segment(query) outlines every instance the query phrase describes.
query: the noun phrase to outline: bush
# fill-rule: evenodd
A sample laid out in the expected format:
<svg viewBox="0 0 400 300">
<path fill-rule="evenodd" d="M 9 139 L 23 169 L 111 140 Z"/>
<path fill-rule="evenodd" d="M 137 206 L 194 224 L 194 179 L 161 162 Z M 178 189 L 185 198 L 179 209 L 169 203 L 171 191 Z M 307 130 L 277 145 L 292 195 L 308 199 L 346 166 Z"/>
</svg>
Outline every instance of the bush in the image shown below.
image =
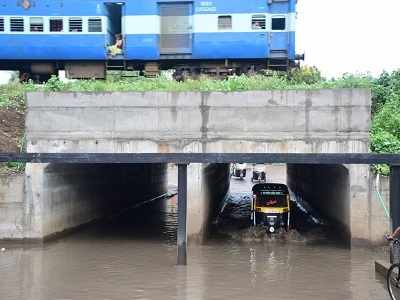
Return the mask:
<svg viewBox="0 0 400 300">
<path fill-rule="evenodd" d="M 288 78 L 291 82 L 299 84 L 315 84 L 320 82 L 323 81 L 323 78 L 320 71 L 315 67 L 311 67 L 305 66 L 303 67 L 295 69 L 288 73 Z"/>
<path fill-rule="evenodd" d="M 400 94 L 400 70 L 391 73 L 383 72 L 373 83 L 372 89 L 373 91 L 373 107 L 372 109 L 373 113 L 377 113 L 385 104 L 387 102 L 393 97 Z"/>
</svg>

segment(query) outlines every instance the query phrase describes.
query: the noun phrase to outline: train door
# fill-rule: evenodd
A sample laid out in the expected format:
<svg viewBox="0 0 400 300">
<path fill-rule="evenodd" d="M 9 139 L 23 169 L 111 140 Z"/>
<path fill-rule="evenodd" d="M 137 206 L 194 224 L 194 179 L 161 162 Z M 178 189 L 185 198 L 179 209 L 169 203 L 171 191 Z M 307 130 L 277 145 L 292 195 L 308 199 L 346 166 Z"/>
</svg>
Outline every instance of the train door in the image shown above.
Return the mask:
<svg viewBox="0 0 400 300">
<path fill-rule="evenodd" d="M 191 54 L 192 50 L 192 38 L 193 32 L 192 28 L 193 24 L 192 12 L 193 10 L 192 3 L 178 3 L 159 3 L 160 23 L 160 35 L 159 46 L 160 54 Z"/>
<path fill-rule="evenodd" d="M 105 13 L 107 18 L 107 22 L 106 45 L 114 45 L 116 41 L 116 35 L 121 34 L 124 40 L 123 44 L 125 48 L 126 38 L 123 31 L 122 18 L 124 14 L 125 3 L 121 2 L 104 2 L 105 9 Z"/>
<path fill-rule="evenodd" d="M 289 33 L 287 27 L 287 19 L 286 15 L 273 15 L 271 19 L 271 30 L 269 34 L 269 38 L 270 50 L 271 58 L 288 58 Z"/>
<path fill-rule="evenodd" d="M 271 14 L 269 38 L 270 58 L 286 59 L 288 58 L 289 40 L 289 34 L 288 30 L 289 26 L 288 13 L 294 8 L 293 6 L 295 2 L 294 0 L 269 0 L 269 10 Z"/>
</svg>

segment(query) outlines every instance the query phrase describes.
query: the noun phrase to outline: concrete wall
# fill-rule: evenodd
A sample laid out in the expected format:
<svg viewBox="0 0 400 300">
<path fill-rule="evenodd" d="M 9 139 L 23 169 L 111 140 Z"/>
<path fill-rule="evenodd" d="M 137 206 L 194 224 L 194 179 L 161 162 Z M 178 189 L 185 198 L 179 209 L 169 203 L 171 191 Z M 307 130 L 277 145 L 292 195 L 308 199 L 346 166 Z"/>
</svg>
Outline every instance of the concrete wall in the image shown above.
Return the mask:
<svg viewBox="0 0 400 300">
<path fill-rule="evenodd" d="M 370 188 L 371 192 L 371 203 L 370 201 L 371 212 L 369 216 L 369 222 L 371 230 L 371 239 L 378 242 L 386 243 L 386 241 L 383 241 L 383 235 L 387 234 L 392 232 L 392 229 L 390 217 L 386 214 L 384 205 L 389 212 L 390 210 L 390 182 L 389 177 L 372 175 L 371 178 L 371 184 Z"/>
<path fill-rule="evenodd" d="M 29 93 L 27 101 L 27 117 L 26 130 L 29 152 L 112 152 L 121 153 L 144 152 L 327 152 L 368 152 L 368 133 L 370 122 L 370 91 L 362 89 L 341 89 L 337 90 L 296 91 L 271 91 L 228 93 L 172 93 L 162 92 L 126 93 Z"/>
<path fill-rule="evenodd" d="M 8 175 L 10 176 L 2 175 L 0 177 L 0 239 L 20 239 L 24 237 L 25 227 L 25 206 L 24 175 L 18 174 L 20 175 Z"/>
<path fill-rule="evenodd" d="M 122 93 L 29 93 L 27 99 L 27 117 L 26 126 L 27 146 L 28 152 L 156 153 L 190 153 L 225 152 L 266 153 L 270 152 L 293 153 L 314 153 L 369 152 L 369 138 L 371 94 L 369 90 L 361 89 L 339 89 L 333 90 L 299 91 L 261 91 L 228 93 L 168 92 Z M 189 171 L 189 223 L 190 233 L 202 233 L 210 213 L 197 213 L 209 211 L 216 204 L 209 200 L 210 194 L 208 186 L 212 182 L 205 180 L 207 166 L 190 166 Z M 353 184 L 363 188 L 354 190 L 352 199 L 361 199 L 355 205 L 359 205 L 359 211 L 366 216 L 369 212 L 368 207 L 364 207 L 364 193 L 360 190 L 369 188 L 369 181 Z M 353 238 L 364 238 L 364 233 L 357 230 L 351 232 Z M 219 177 L 224 178 L 225 168 L 221 167 Z M 202 217 L 198 219 L 190 216 L 191 211 Z M 359 224 L 355 224 L 351 227 L 356 229 Z M 350 177 L 358 172 L 351 172 Z"/>
</svg>

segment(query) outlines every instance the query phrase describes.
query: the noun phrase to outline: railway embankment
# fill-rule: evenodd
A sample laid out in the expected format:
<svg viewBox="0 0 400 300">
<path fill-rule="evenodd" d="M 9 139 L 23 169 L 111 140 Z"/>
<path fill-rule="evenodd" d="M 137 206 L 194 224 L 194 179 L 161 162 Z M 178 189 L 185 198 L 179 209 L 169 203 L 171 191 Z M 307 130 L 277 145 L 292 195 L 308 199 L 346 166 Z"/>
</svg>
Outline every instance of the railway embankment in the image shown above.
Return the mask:
<svg viewBox="0 0 400 300">
<path fill-rule="evenodd" d="M 137 79 L 110 81 L 82 81 L 65 84 L 55 78 L 43 85 L 25 84 L 16 84 L 3 87 L 2 100 L 5 116 L 4 128 L 14 128 L 13 123 L 19 130 L 4 129 L 5 136 L 14 142 L 5 142 L 2 151 L 21 150 L 25 136 L 24 127 L 26 106 L 25 97 L 26 92 L 38 92 L 30 113 L 30 130 L 30 152 L 46 144 L 48 152 L 61 151 L 80 151 L 93 152 L 126 151 L 134 152 L 173 151 L 185 146 L 182 142 L 192 133 L 199 143 L 192 151 L 264 151 L 310 152 L 367 151 L 371 140 L 371 149 L 383 152 L 396 151 L 395 132 L 390 131 L 392 124 L 382 125 L 382 115 L 393 109 L 395 100 L 393 93 L 386 94 L 386 88 L 379 91 L 369 77 L 351 77 L 336 81 L 325 81 L 310 83 L 293 83 L 282 77 L 256 77 L 252 78 L 242 77 L 222 81 L 208 80 L 177 82 L 164 79 Z M 24 197 L 34 196 L 22 206 L 23 218 L 12 218 L 23 220 L 24 227 L 33 225 L 28 222 L 40 220 L 35 232 L 23 229 L 24 234 L 36 237 L 45 236 L 82 224 L 100 216 L 109 205 L 106 201 L 97 202 L 93 207 L 94 198 L 88 197 L 103 180 L 95 175 L 100 173 L 89 166 L 86 170 L 79 168 L 68 169 L 61 166 L 28 166 L 23 183 Z M 370 214 L 362 209 L 359 215 L 351 214 L 361 208 L 371 207 L 379 204 L 371 198 L 371 178 L 368 169 L 358 170 L 349 168 L 347 175 L 343 177 L 347 184 L 364 187 L 363 191 L 353 190 L 360 203 L 370 203 L 366 206 L 346 207 L 343 213 L 331 215 L 361 238 L 376 240 L 383 228 L 370 225 L 381 223 L 383 217 Z M 106 172 L 115 185 L 119 185 L 122 197 L 131 190 L 136 174 L 146 172 L 145 180 L 156 186 L 163 192 L 165 185 L 165 166 L 160 166 L 156 169 L 136 170 L 110 167 Z M 199 199 L 208 193 L 204 167 L 189 169 L 194 195 Z M 202 229 L 204 216 L 214 212 L 209 209 L 214 205 L 197 205 L 204 202 L 196 201 L 191 207 L 201 216 L 195 227 Z M 363 88 L 372 88 L 373 92 L 373 111 L 381 128 L 373 127 L 369 136 L 370 96 Z M 162 141 L 174 136 L 174 145 L 154 141 L 154 130 L 160 130 Z M 139 111 L 136 120 L 123 122 L 119 114 L 132 117 L 132 110 Z M 329 135 L 333 138 L 322 147 L 306 148 L 314 142 L 318 144 Z M 130 139 L 134 142 L 123 145 L 124 134 L 138 134 Z M 66 205 L 71 197 L 85 199 L 83 202 Z M 40 135 L 54 129 L 53 135 L 48 137 L 48 143 Z M 54 207 L 56 203 L 61 210 L 43 210 L 43 202 L 46 207 Z M 255 122 L 261 111 L 265 112 L 262 119 L 269 122 Z M 12 190 L 14 184 L 10 181 L 5 184 L 5 190 Z M 291 133 L 296 135 L 304 133 L 303 137 L 297 137 L 298 143 L 291 137 Z M 242 123 L 235 124 L 236 116 L 242 114 Z M 279 149 L 272 145 L 274 139 L 283 146 Z M 227 168 L 222 167 L 220 173 L 222 182 Z M 68 141 L 71 133 L 81 141 Z M 10 165 L 7 170 L 21 170 L 19 166 Z M 66 197 L 55 197 L 55 191 L 65 193 Z M 109 195 L 110 190 L 103 190 L 96 195 Z M 225 135 L 229 137 L 229 141 L 217 142 Z M 8 200 L 8 207 L 21 205 Z M 361 136 L 363 148 L 354 145 L 358 143 Z M 346 140 L 345 144 L 336 141 L 338 137 Z M 364 228 L 374 228 L 375 232 L 366 232 Z M 92 114 L 103 113 L 104 117 L 98 118 Z M 21 185 L 17 178 L 15 188 L 20 189 Z M 115 127 L 105 128 L 114 124 L 120 126 L 120 131 Z M 104 128 L 104 136 L 97 137 L 91 133 L 102 134 Z M 149 141 L 139 135 L 147 133 Z M 385 147 L 389 138 L 392 148 Z M 130 181 L 125 180 L 127 173 L 131 174 Z M 32 193 L 31 187 L 36 187 L 36 193 Z M 41 209 L 28 212 L 32 207 Z M 343 219 L 344 214 L 353 220 Z M 377 169 L 384 173 L 384 166 Z M 110 137 L 116 140 L 107 143 Z M 11 194 L 6 192 L 4 200 Z M 64 130 L 67 135 L 59 136 Z M 244 142 L 236 143 L 241 137 Z M 118 130 L 109 136 L 111 130 Z M 264 148 L 257 148 L 262 143 Z M 87 183 L 87 178 L 94 179 Z M 365 220 L 365 213 L 370 218 Z M 110 118 L 116 119 L 110 123 Z M 32 133 L 38 134 L 35 138 Z"/>
<path fill-rule="evenodd" d="M 0 85 L 0 110 L 2 123 L 0 130 L 0 151 L 6 151 L 14 149 L 24 149 L 23 129 L 25 105 L 25 93 L 34 91 L 53 92 L 92 92 L 96 93 L 109 92 L 146 92 L 157 91 L 180 92 L 228 92 L 251 91 L 286 90 L 306 90 L 352 88 L 368 88 L 372 90 L 372 126 L 370 132 L 370 151 L 378 153 L 400 153 L 400 133 L 398 129 L 400 125 L 400 70 L 389 73 L 384 73 L 376 78 L 366 75 L 346 75 L 341 78 L 328 80 L 323 78 L 315 68 L 303 68 L 286 76 L 248 76 L 232 77 L 227 80 L 216 80 L 204 78 L 182 82 L 173 81 L 163 76 L 154 79 L 146 78 L 127 78 L 114 76 L 105 81 L 86 80 L 63 82 L 54 76 L 45 84 L 23 83 L 13 83 L 5 85 Z M 380 174 L 388 175 L 389 169 L 385 166 L 379 166 L 375 168 Z"/>
<path fill-rule="evenodd" d="M 28 152 L 79 153 L 215 153 L 257 153 L 261 152 L 334 153 L 364 153 L 369 151 L 369 135 L 371 107 L 371 92 L 367 89 L 280 90 L 227 92 L 170 92 L 166 91 L 134 92 L 32 92 L 27 95 L 26 143 Z M 135 196 L 147 185 L 158 191 L 166 184 L 162 166 L 154 170 L 150 164 L 139 171 L 135 165 L 126 166 L 123 172 L 117 164 L 103 170 L 97 170 L 97 165 L 85 166 L 75 165 L 66 169 L 60 166 L 50 165 L 27 165 L 26 175 L 31 179 L 27 181 L 28 201 L 34 207 L 41 205 L 35 220 L 41 220 L 41 229 L 37 234 L 50 234 L 53 229 L 68 228 L 76 223 L 65 223 L 64 220 L 76 220 L 76 213 L 86 211 L 81 209 L 70 210 L 70 204 L 79 206 L 85 203 L 88 213 L 92 213 L 96 190 L 89 187 L 110 188 L 109 201 L 104 204 L 109 206 L 118 198 L 117 190 Z M 202 237 L 207 234 L 207 227 L 229 187 L 229 165 L 211 164 L 189 164 L 188 169 L 188 236 L 193 237 Z M 349 166 L 344 169 L 342 180 L 335 186 L 343 190 L 343 197 L 330 199 L 351 212 L 348 217 L 343 213 L 337 217 L 345 224 L 353 239 L 375 240 L 369 229 L 375 226 L 375 218 L 365 219 L 365 215 L 372 215 L 368 204 L 371 200 L 369 187 L 370 171 L 368 166 Z M 319 187 L 319 181 L 329 175 L 325 169 L 313 184 Z M 133 184 L 142 179 L 142 188 L 138 189 Z M 293 176 L 291 181 L 300 182 L 301 177 Z M 325 208 L 329 203 L 322 199 L 320 205 Z M 131 175 L 129 180 L 117 174 Z"/>
<path fill-rule="evenodd" d="M 350 77 L 332 81 L 322 80 L 318 74 L 304 72 L 300 74 L 295 74 L 290 78 L 283 76 L 273 76 L 233 77 L 228 80 L 216 80 L 204 78 L 197 80 L 190 80 L 183 82 L 179 82 L 162 77 L 153 79 L 145 78 L 137 78 L 129 79 L 112 77 L 108 81 L 87 80 L 64 82 L 55 77 L 43 84 L 36 84 L 32 82 L 24 83 L 14 82 L 0 86 L 0 152 L 13 152 L 24 151 L 25 141 L 24 127 L 25 123 L 26 93 L 35 91 L 52 92 L 90 92 L 94 93 L 111 92 L 149 92 L 153 91 L 178 92 L 227 92 L 250 91 L 287 90 L 309 90 L 337 88 L 369 88 L 372 84 L 369 77 Z M 3 165 L 0 169 L 1 174 L 14 173 L 22 168 L 18 165 Z"/>
</svg>

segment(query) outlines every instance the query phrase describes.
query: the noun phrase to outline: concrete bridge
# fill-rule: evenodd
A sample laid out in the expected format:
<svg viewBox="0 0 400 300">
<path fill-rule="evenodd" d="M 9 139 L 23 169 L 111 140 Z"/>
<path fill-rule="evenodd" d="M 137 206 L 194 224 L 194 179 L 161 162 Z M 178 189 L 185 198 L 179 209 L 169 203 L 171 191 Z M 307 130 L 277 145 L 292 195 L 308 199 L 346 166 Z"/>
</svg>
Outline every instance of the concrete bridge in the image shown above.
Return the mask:
<svg viewBox="0 0 400 300">
<path fill-rule="evenodd" d="M 135 93 L 28 93 L 26 131 L 27 149 L 29 153 L 198 153 L 368 153 L 369 141 L 371 95 L 367 89 L 341 89 L 337 90 L 240 92 L 236 93 L 177 93 L 159 92 Z M 24 194 L 15 213 L 21 222 L 7 229 L 17 238 L 41 239 L 86 223 L 114 211 L 118 211 L 132 205 L 132 201 L 140 201 L 165 193 L 167 186 L 167 163 L 145 164 L 113 163 L 62 164 L 56 163 L 28 164 L 25 177 Z M 372 199 L 371 176 L 369 165 L 335 164 L 296 164 L 287 165 L 288 183 L 292 190 L 306 198 L 354 241 L 379 242 L 390 225 L 380 208 Z M 194 238 L 202 238 L 207 232 L 207 227 L 217 211 L 217 207 L 229 189 L 229 160 L 222 163 L 203 163 L 190 164 L 187 169 L 188 181 L 188 236 Z"/>
</svg>

